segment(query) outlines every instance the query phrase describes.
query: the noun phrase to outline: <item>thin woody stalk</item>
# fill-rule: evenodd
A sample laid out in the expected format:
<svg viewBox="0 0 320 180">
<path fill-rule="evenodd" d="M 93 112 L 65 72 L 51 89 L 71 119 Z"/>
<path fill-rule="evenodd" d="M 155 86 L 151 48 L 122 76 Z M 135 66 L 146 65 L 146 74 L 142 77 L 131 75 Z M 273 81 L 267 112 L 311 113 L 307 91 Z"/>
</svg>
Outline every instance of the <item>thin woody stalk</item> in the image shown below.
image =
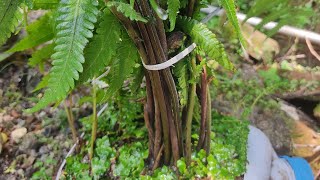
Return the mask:
<svg viewBox="0 0 320 180">
<path fill-rule="evenodd" d="M 195 101 L 196 91 L 196 83 L 192 83 L 190 88 L 188 101 L 189 101 L 187 109 L 186 125 L 185 134 L 186 141 L 185 139 L 185 155 L 187 164 L 190 165 L 191 159 L 191 132 L 193 113 Z M 196 65 L 195 58 L 192 58 L 191 63 L 192 67 L 192 71 L 193 73 L 196 69 Z"/>
<path fill-rule="evenodd" d="M 96 107 L 97 103 L 96 92 L 96 87 L 97 86 L 93 85 L 93 89 L 92 98 L 93 102 L 91 103 L 93 103 L 92 124 L 92 128 L 91 141 L 89 155 L 90 160 L 92 160 L 94 151 L 94 144 L 96 139 L 97 131 L 97 111 Z"/>
<path fill-rule="evenodd" d="M 65 100 L 64 104 L 65 112 L 66 112 L 68 121 L 72 134 L 73 141 L 76 142 L 77 140 L 77 133 L 74 123 L 74 119 L 71 106 L 72 106 L 72 103 L 71 98 L 70 96 L 69 103 L 66 102 L 69 100 Z"/>
<path fill-rule="evenodd" d="M 211 136 L 210 138 L 211 132 L 211 120 L 212 116 L 211 101 L 210 88 L 208 83 L 207 88 L 207 117 L 206 130 L 205 145 L 205 149 L 208 156 L 210 152 L 210 148 Z"/>
<path fill-rule="evenodd" d="M 207 121 L 207 74 L 205 64 L 203 67 L 203 71 L 201 75 L 201 93 L 200 98 L 201 96 L 201 121 L 200 128 L 199 139 L 197 149 L 198 151 L 203 148 L 205 148 L 206 127 Z M 202 61 L 202 59 L 198 54 L 197 57 L 200 60 L 198 61 Z"/>
</svg>

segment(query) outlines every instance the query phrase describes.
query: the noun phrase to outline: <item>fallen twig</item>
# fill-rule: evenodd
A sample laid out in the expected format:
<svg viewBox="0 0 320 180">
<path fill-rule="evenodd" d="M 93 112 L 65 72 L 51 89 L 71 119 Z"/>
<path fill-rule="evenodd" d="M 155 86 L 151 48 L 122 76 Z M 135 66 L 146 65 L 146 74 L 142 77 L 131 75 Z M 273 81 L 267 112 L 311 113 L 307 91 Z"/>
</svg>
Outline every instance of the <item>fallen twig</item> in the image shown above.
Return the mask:
<svg viewBox="0 0 320 180">
<path fill-rule="evenodd" d="M 313 152 L 318 152 L 320 149 L 320 145 L 310 144 L 294 144 L 293 146 L 296 148 L 313 148 Z"/>
<path fill-rule="evenodd" d="M 291 59 L 289 60 L 297 59 L 301 59 L 306 58 L 306 55 L 304 54 L 299 54 L 295 55 L 290 55 L 277 58 L 276 61 L 286 60 Z"/>
<path fill-rule="evenodd" d="M 78 140 L 76 142 L 71 148 L 64 159 L 60 166 L 56 176 L 55 180 L 59 180 L 62 173 L 62 171 L 66 163 L 66 161 L 67 157 L 68 157 L 75 151 L 76 147 L 77 146 L 79 142 L 79 137 Z M 81 140 L 84 136 L 86 134 L 83 132 L 80 137 Z"/>
<path fill-rule="evenodd" d="M 320 62 L 320 56 L 315 50 L 313 47 L 313 46 L 308 38 L 304 39 L 306 40 L 306 43 L 312 55 L 315 56 Z"/>
</svg>

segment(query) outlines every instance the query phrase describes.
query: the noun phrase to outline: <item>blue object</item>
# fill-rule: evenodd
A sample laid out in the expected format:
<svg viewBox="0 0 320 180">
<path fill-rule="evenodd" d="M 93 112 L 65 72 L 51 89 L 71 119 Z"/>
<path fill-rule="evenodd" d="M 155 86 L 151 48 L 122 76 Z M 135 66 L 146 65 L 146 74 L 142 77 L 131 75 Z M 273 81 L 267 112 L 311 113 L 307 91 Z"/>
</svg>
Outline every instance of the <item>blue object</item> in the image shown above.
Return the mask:
<svg viewBox="0 0 320 180">
<path fill-rule="evenodd" d="M 314 178 L 312 170 L 308 162 L 304 159 L 300 157 L 293 157 L 285 156 L 281 156 L 281 158 L 285 159 L 290 165 L 292 168 L 294 172 L 296 179 L 297 180 L 314 180 Z"/>
</svg>

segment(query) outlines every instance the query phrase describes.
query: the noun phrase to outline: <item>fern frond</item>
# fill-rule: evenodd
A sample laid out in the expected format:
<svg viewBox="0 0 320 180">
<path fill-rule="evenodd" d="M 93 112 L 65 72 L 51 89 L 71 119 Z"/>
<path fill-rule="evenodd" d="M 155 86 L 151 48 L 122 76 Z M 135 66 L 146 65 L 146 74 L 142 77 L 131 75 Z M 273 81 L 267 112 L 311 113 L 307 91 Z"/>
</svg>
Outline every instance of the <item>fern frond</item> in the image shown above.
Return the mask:
<svg viewBox="0 0 320 180">
<path fill-rule="evenodd" d="M 187 105 L 188 95 L 188 90 L 189 78 L 188 74 L 189 74 L 187 61 L 181 61 L 177 63 L 173 69 L 174 73 L 178 80 L 178 84 L 177 85 L 180 102 L 180 103 L 182 107 L 186 105 Z"/>
<path fill-rule="evenodd" d="M 113 57 L 116 53 L 117 45 L 120 40 L 120 35 L 122 26 L 114 15 L 107 9 L 106 9 L 103 14 L 101 22 L 98 29 L 96 30 L 97 34 L 93 38 L 91 42 L 88 45 L 84 52 L 86 61 L 83 65 L 84 73 L 80 74 L 79 82 L 84 82 L 94 77 L 100 75 L 107 65 L 109 65 Z"/>
<path fill-rule="evenodd" d="M 82 63 L 85 61 L 83 51 L 88 41 L 93 35 L 92 31 L 94 27 L 94 22 L 97 21 L 96 17 L 98 13 L 97 5 L 99 4 L 94 0 L 61 0 L 57 20 L 58 23 L 56 27 L 57 35 L 55 43 L 56 45 L 54 49 L 55 53 L 51 57 L 53 60 L 52 64 L 53 66 L 50 72 L 50 77 L 47 90 L 45 92 L 44 97 L 29 111 L 36 111 L 44 107 L 53 102 L 60 101 L 66 97 L 69 90 L 74 89 L 74 81 L 79 79 L 79 72 L 83 71 Z"/>
<path fill-rule="evenodd" d="M 288 0 L 272 0 L 274 1 L 266 0 L 257 0 L 253 6 L 252 6 L 247 14 L 247 16 L 244 22 L 250 18 L 254 16 L 259 16 L 264 13 L 267 12 L 274 7 L 282 3 L 288 3 Z"/>
<path fill-rule="evenodd" d="M 43 76 L 41 80 L 37 85 L 32 92 L 35 92 L 40 90 L 46 87 L 47 87 L 49 79 L 50 79 L 50 75 L 48 74 L 44 76 Z"/>
<path fill-rule="evenodd" d="M 57 8 L 59 4 L 59 0 L 33 0 L 33 5 L 32 9 L 35 10 L 42 9 L 44 10 L 53 9 Z"/>
<path fill-rule="evenodd" d="M 32 67 L 36 67 L 34 66 L 39 65 L 43 64 L 44 61 L 50 58 L 50 57 L 54 52 L 54 44 L 50 44 L 38 50 L 33 53 L 31 59 L 30 57 L 28 64 Z"/>
<path fill-rule="evenodd" d="M 200 48 L 204 50 L 208 56 L 219 63 L 220 65 L 229 70 L 233 70 L 234 68 L 233 64 L 230 62 L 225 52 L 223 45 L 219 42 L 214 34 L 203 24 L 195 20 L 191 19 L 187 17 L 178 16 L 177 21 L 177 26 L 183 30 L 181 31 L 183 31 L 191 37 L 192 41 L 196 43 Z"/>
<path fill-rule="evenodd" d="M 22 18 L 22 13 L 20 8 L 19 7 L 21 3 L 21 0 L 1 0 L 0 3 L 0 46 L 4 44 L 6 41 L 11 35 L 11 33 L 13 33 L 19 22 Z"/>
<path fill-rule="evenodd" d="M 54 36 L 54 22 L 52 18 L 52 13 L 47 13 L 38 20 L 30 24 L 26 29 L 28 33 L 28 35 L 21 40 L 11 48 L 8 52 L 13 52 L 22 51 L 27 49 L 32 48 L 50 40 L 52 40 Z"/>
<path fill-rule="evenodd" d="M 136 93 L 139 88 L 140 88 L 143 81 L 144 73 L 144 67 L 141 65 L 137 67 L 134 67 L 136 68 L 132 71 L 134 72 L 133 77 L 133 79 L 131 83 L 130 84 L 130 89 L 132 93 Z"/>
<path fill-rule="evenodd" d="M 133 71 L 134 67 L 136 63 L 139 58 L 138 54 L 137 49 L 130 38 L 129 38 L 127 34 L 125 35 L 128 37 L 123 38 L 123 40 L 117 50 L 117 56 L 113 62 L 109 73 L 108 75 L 110 79 L 109 87 L 106 91 L 101 101 L 105 101 L 107 100 L 122 87 L 123 83 L 129 76 Z"/>
<path fill-rule="evenodd" d="M 239 22 L 236 15 L 236 12 L 234 0 L 221 0 L 221 3 L 226 12 L 227 16 L 234 28 L 240 41 L 243 46 L 245 46 L 245 42 L 243 37 L 241 31 L 239 24 Z"/>
<path fill-rule="evenodd" d="M 137 21 L 145 22 L 146 23 L 147 21 L 140 13 L 136 12 L 134 8 L 129 4 L 123 3 L 124 2 L 109 1 L 107 4 L 108 7 L 116 7 L 117 11 L 123 13 L 123 15 L 129 18 L 130 20 Z"/>
<path fill-rule="evenodd" d="M 269 14 L 265 17 L 263 19 L 255 28 L 256 29 L 260 29 L 266 24 L 269 22 L 274 21 L 281 17 L 281 16 L 286 15 L 288 14 L 290 10 L 287 8 L 283 8 L 283 9 L 276 11 L 273 12 Z"/>
<path fill-rule="evenodd" d="M 182 8 L 186 8 L 189 2 L 188 0 L 180 0 L 180 7 Z"/>
<path fill-rule="evenodd" d="M 273 1 L 263 0 L 257 0 L 255 4 L 250 9 L 244 22 L 248 19 L 253 16 L 264 16 L 262 22 L 261 22 L 254 28 L 261 30 L 264 25 L 271 21 L 278 21 L 278 23 L 276 27 L 271 30 L 266 32 L 267 36 L 269 37 L 275 34 L 282 26 L 287 25 L 297 26 L 301 26 L 307 23 L 309 18 L 313 15 L 313 12 L 309 9 L 290 5 L 289 0 L 277 0 Z M 293 18 L 290 17 L 295 17 Z"/>
<path fill-rule="evenodd" d="M 168 12 L 170 24 L 170 31 L 172 31 L 175 27 L 176 19 L 179 11 L 180 5 L 180 0 L 168 0 L 167 2 L 168 8 Z"/>
</svg>

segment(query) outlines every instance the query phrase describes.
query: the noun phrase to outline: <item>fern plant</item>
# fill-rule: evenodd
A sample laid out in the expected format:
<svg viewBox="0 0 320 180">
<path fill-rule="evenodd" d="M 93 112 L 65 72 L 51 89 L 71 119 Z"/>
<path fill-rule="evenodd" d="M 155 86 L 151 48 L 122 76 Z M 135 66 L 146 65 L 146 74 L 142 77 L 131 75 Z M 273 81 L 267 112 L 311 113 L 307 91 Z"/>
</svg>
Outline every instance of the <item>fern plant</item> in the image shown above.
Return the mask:
<svg viewBox="0 0 320 180">
<path fill-rule="evenodd" d="M 98 80 L 108 84 L 107 88 L 100 89 L 98 93 L 94 90 L 94 117 L 96 117 L 96 102 L 102 103 L 114 97 L 123 86 L 125 80 L 134 79 L 132 83 L 132 93 L 143 83 L 146 89 L 146 97 L 144 101 L 144 117 L 146 126 L 148 130 L 149 146 L 148 167 L 152 170 L 162 165 L 175 165 L 178 160 L 184 157 L 188 166 L 190 162 L 192 149 L 204 149 L 208 156 L 210 152 L 211 112 L 210 92 L 211 73 L 206 73 L 210 68 L 207 62 L 215 61 L 228 70 L 233 70 L 234 68 L 217 37 L 203 24 L 197 21 L 192 17 L 199 17 L 199 9 L 213 1 L 197 0 L 175 0 L 161 1 L 149 0 L 131 1 L 106 0 L 104 2 L 95 0 L 34 0 L 27 6 L 29 10 L 38 9 L 45 9 L 49 11 L 41 18 L 26 27 L 27 35 L 9 51 L 14 52 L 32 49 L 33 53 L 28 64 L 33 67 L 39 65 L 44 71 L 43 64 L 50 58 L 52 66 L 49 74 L 44 76 L 36 91 L 44 87 L 44 95 L 35 106 L 28 111 L 35 112 L 53 103 L 58 103 L 64 100 L 74 88 L 90 82 L 94 83 Z M 4 0 L 4 5 L 9 11 L 0 11 L 0 30 L 6 34 L 0 34 L 0 44 L 5 41 L 21 19 L 20 1 L 10 0 Z M 235 4 L 233 0 L 222 0 L 221 4 L 225 9 L 241 40 L 241 34 L 235 14 Z M 152 65 L 164 63 L 171 58 L 176 58 L 182 56 L 186 57 L 173 67 L 168 67 L 155 71 L 144 68 L 145 65 Z M 194 107 L 200 107 L 201 114 L 200 121 L 200 132 L 194 132 L 191 128 L 192 120 L 195 116 Z M 186 56 L 184 48 L 193 43 L 198 47 Z M 199 133 L 199 138 L 194 145 L 190 140 L 193 133 Z M 94 129 L 91 149 L 93 149 L 96 133 Z M 168 35 L 173 35 L 172 39 L 167 41 Z M 92 118 L 94 126 L 97 118 Z M 107 74 L 106 66 L 111 70 Z M 195 91 L 198 86 L 200 91 Z"/>
<path fill-rule="evenodd" d="M 22 17 L 21 8 L 20 10 L 21 1 L 19 0 L 4 0 L 0 2 L 0 25 L 1 23 L 0 30 L 1 34 L 0 35 L 0 45 L 3 45 L 6 41 L 11 35 L 14 31 Z"/>
<path fill-rule="evenodd" d="M 270 36 L 274 35 L 282 26 L 287 25 L 298 26 L 302 26 L 308 22 L 310 18 L 313 14 L 311 10 L 303 7 L 291 5 L 295 1 L 287 0 L 276 0 L 272 1 L 264 0 L 256 0 L 254 4 L 250 9 L 244 22 L 248 20 L 250 18 L 254 16 L 263 16 L 263 20 L 254 28 L 261 30 L 263 26 L 269 22 L 273 21 L 277 21 L 278 22 L 277 26 L 270 30 L 265 33 L 269 36 Z M 291 17 L 295 17 L 296 18 L 291 18 Z"/>
</svg>

